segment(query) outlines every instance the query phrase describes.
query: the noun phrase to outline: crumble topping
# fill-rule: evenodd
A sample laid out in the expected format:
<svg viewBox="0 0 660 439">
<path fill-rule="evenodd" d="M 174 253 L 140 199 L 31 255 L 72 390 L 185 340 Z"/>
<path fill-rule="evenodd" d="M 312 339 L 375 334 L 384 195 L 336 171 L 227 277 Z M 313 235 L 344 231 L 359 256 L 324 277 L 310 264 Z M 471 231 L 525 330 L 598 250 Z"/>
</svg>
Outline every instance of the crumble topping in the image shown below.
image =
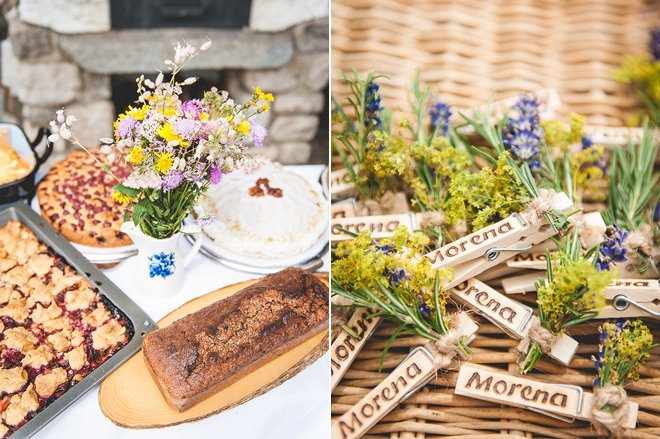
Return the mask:
<svg viewBox="0 0 660 439">
<path fill-rule="evenodd" d="M 9 394 L 14 393 L 21 389 L 25 384 L 27 382 L 28 376 L 27 372 L 21 367 L 16 367 L 8 369 L 0 369 L 0 393 L 7 393 Z"/>
<path fill-rule="evenodd" d="M 73 349 L 65 354 L 65 357 L 69 364 L 72 370 L 79 370 L 83 368 L 87 363 L 87 356 L 85 352 L 84 347 L 80 346 Z"/>
<path fill-rule="evenodd" d="M 50 270 L 52 266 L 53 260 L 49 255 L 45 254 L 37 254 L 30 257 L 27 264 L 27 269 L 38 276 L 43 276 L 47 274 Z"/>
<path fill-rule="evenodd" d="M 90 313 L 84 314 L 83 317 L 83 324 L 94 327 L 99 327 L 109 319 L 110 315 L 107 311 L 102 303 L 99 303 L 96 309 Z"/>
<path fill-rule="evenodd" d="M 25 418 L 28 413 L 35 411 L 39 408 L 39 404 L 37 395 L 34 390 L 33 386 L 30 384 L 26 390 L 20 395 L 16 394 L 11 397 L 9 405 L 3 414 L 3 418 L 6 424 L 11 426 L 15 426 L 21 423 Z"/>
<path fill-rule="evenodd" d="M 45 307 L 38 303 L 32 312 L 31 317 L 34 323 L 41 324 L 50 321 L 58 317 L 62 314 L 62 309 L 57 306 L 57 304 L 53 303 L 47 307 Z"/>
<path fill-rule="evenodd" d="M 91 302 L 95 299 L 96 295 L 92 289 L 84 287 L 83 288 L 74 290 L 67 291 L 65 298 L 66 307 L 69 311 L 73 311 L 88 308 L 91 304 Z"/>
<path fill-rule="evenodd" d="M 33 348 L 35 344 L 38 340 L 34 334 L 22 327 L 15 327 L 17 328 L 6 329 L 4 332 L 4 338 L 3 342 L 8 349 L 15 349 L 24 352 Z"/>
<path fill-rule="evenodd" d="M 21 361 L 24 366 L 29 366 L 35 369 L 38 369 L 48 364 L 54 357 L 51 349 L 46 345 L 40 345 L 34 349 L 27 351 L 24 358 Z"/>
<path fill-rule="evenodd" d="M 47 337 L 48 342 L 52 345 L 55 350 L 59 352 L 63 352 L 67 350 L 71 345 L 69 338 L 65 336 L 64 332 L 57 332 L 52 334 Z"/>
<path fill-rule="evenodd" d="M 26 299 L 22 298 L 17 292 L 18 296 L 13 298 L 4 306 L 0 308 L 0 316 L 5 316 L 10 318 L 19 323 L 25 323 L 30 313 L 30 309 L 26 307 Z"/>
<path fill-rule="evenodd" d="M 48 373 L 40 374 L 35 379 L 35 386 L 38 394 L 43 397 L 51 396 L 57 389 L 60 386 L 67 381 L 67 373 L 62 367 L 53 369 Z"/>
<path fill-rule="evenodd" d="M 99 327 L 94 331 L 92 332 L 93 348 L 99 350 L 109 347 L 119 342 L 125 335 L 125 328 L 117 323 L 114 319 Z"/>
</svg>

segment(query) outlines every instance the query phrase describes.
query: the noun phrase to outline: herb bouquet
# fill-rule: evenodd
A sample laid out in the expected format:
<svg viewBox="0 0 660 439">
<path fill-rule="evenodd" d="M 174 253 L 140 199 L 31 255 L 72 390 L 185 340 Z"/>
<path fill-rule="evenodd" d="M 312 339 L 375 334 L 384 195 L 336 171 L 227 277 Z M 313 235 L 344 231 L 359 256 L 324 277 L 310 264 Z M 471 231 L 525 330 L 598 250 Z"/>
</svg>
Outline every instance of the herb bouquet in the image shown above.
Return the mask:
<svg viewBox="0 0 660 439">
<path fill-rule="evenodd" d="M 176 243 L 183 221 L 211 185 L 220 183 L 222 176 L 239 168 L 249 168 L 257 165 L 257 160 L 246 151 L 250 145 L 261 146 L 267 130 L 255 122 L 255 115 L 269 110 L 273 97 L 257 87 L 248 103 L 240 104 L 229 97 L 227 92 L 212 88 L 200 99 L 182 100 L 183 88 L 196 82 L 196 77 L 179 80 L 179 76 L 186 63 L 211 46 L 208 40 L 197 50 L 194 46 L 178 44 L 175 48 L 174 59 L 165 61 L 169 79 L 161 71 L 153 81 L 143 75 L 136 79 L 138 96 L 136 108 L 131 106 L 114 121 L 114 139 L 101 139 L 101 149 L 110 164 L 116 160 L 127 163 L 132 173 L 122 181 L 116 178 L 113 199 L 127 205 L 126 220 L 122 230 L 129 234 L 140 250 L 142 263 L 135 266 L 141 271 L 137 277 L 155 280 L 179 279 L 171 285 L 180 285 L 183 273 L 176 273 L 189 261 L 189 257 L 180 263 Z M 89 152 L 88 148 L 78 141 L 72 128 L 76 120 L 75 116 L 66 114 L 62 108 L 50 124 L 52 130 L 51 141 L 66 140 Z M 205 214 L 197 220 L 200 226 L 215 219 Z M 112 173 L 106 164 L 97 159 L 99 166 Z M 176 286 L 167 290 L 176 291 Z M 152 290 L 143 284 L 146 290 Z"/>
</svg>

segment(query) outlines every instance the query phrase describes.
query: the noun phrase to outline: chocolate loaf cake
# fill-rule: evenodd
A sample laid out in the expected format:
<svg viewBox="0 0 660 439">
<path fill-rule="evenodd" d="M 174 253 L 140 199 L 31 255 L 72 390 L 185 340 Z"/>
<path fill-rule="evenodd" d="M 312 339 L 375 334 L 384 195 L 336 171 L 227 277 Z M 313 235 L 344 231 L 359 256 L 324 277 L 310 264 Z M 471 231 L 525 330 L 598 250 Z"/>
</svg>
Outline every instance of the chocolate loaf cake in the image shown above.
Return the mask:
<svg viewBox="0 0 660 439">
<path fill-rule="evenodd" d="M 146 362 L 168 403 L 177 410 L 184 410 L 220 390 L 290 349 L 328 328 L 328 287 L 312 274 L 298 268 L 289 268 L 277 273 L 266 276 L 260 281 L 231 296 L 180 319 L 168 326 L 146 335 L 143 342 L 143 351 Z"/>
</svg>

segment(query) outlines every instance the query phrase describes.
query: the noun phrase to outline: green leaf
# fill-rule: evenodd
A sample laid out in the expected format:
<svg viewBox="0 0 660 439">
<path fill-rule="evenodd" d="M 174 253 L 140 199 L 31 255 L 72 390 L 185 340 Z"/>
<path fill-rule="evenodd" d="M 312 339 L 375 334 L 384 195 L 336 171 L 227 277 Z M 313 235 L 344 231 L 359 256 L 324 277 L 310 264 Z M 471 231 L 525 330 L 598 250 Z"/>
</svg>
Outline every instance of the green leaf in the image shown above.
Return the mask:
<svg viewBox="0 0 660 439">
<path fill-rule="evenodd" d="M 127 187 L 122 184 L 118 184 L 114 186 L 113 185 L 113 189 L 118 192 L 125 195 L 129 196 L 132 198 L 134 198 L 140 195 L 141 191 L 142 190 L 138 189 Z"/>
<path fill-rule="evenodd" d="M 133 220 L 136 225 L 141 224 L 145 217 L 153 213 L 154 209 L 152 205 L 147 198 L 143 198 L 143 199 L 133 206 Z"/>
</svg>

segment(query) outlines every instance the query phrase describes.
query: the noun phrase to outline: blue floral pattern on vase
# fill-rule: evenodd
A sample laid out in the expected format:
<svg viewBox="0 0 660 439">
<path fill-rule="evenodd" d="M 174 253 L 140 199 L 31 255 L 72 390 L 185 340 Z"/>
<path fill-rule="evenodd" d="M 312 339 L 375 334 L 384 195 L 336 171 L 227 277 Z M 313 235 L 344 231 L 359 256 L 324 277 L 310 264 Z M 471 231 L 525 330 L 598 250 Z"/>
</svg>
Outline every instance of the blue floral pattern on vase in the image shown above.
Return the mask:
<svg viewBox="0 0 660 439">
<path fill-rule="evenodd" d="M 174 252 L 165 253 L 164 252 L 154 254 L 148 258 L 149 260 L 149 274 L 151 278 L 158 276 L 166 278 L 173 274 L 175 270 Z"/>
</svg>

